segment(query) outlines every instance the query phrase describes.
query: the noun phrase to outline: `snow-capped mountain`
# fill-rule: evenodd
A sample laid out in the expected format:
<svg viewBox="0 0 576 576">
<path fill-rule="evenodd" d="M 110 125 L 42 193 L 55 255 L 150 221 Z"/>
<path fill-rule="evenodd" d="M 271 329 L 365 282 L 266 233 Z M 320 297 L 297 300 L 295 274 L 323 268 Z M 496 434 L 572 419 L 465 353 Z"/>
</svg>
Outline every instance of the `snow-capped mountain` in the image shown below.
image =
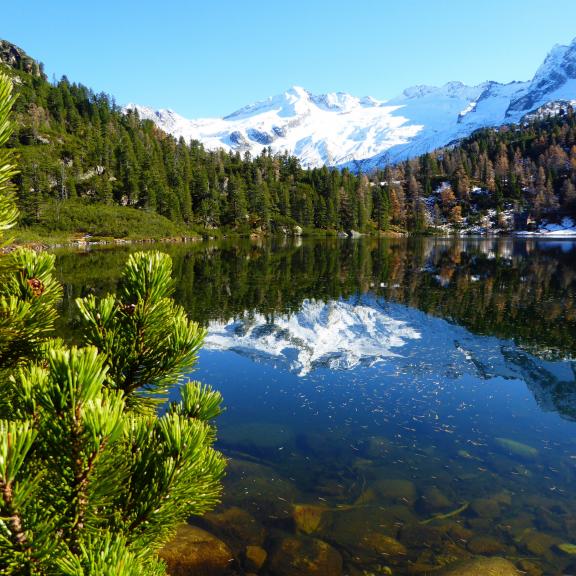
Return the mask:
<svg viewBox="0 0 576 576">
<path fill-rule="evenodd" d="M 549 112 L 576 100 L 576 39 L 568 46 L 555 45 L 531 81 L 503 84 L 490 81 L 474 86 L 467 86 L 459 82 L 450 82 L 441 87 L 415 86 L 407 89 L 399 96 L 387 101 L 380 101 L 370 97 L 359 98 L 345 93 L 314 95 L 303 88 L 294 86 L 284 93 L 244 107 L 223 118 L 189 120 L 170 110 L 155 110 L 133 104 L 126 105 L 126 109 L 137 110 L 142 118 L 151 119 L 162 129 L 178 137 L 200 140 L 208 149 L 222 148 L 259 155 L 264 147 L 270 147 L 274 153 L 286 151 L 300 158 L 303 165 L 309 167 L 325 165 L 370 168 L 423 153 L 466 136 L 478 128 L 518 122 L 525 116 L 543 107 Z"/>
<path fill-rule="evenodd" d="M 551 361 L 538 358 L 510 342 L 491 336 L 479 336 L 456 324 L 403 305 L 384 301 L 369 294 L 345 300 L 305 300 L 298 312 L 271 317 L 249 311 L 229 322 L 211 321 L 204 347 L 209 350 L 227 350 L 304 376 L 318 369 L 351 370 L 361 366 L 387 365 L 387 373 L 401 374 L 403 379 L 418 378 L 426 374 L 436 381 L 458 379 L 467 375 L 486 380 L 496 378 L 524 380 L 543 410 L 559 412 L 565 418 L 576 420 L 576 388 L 574 380 L 576 363 L 572 361 Z"/>
</svg>

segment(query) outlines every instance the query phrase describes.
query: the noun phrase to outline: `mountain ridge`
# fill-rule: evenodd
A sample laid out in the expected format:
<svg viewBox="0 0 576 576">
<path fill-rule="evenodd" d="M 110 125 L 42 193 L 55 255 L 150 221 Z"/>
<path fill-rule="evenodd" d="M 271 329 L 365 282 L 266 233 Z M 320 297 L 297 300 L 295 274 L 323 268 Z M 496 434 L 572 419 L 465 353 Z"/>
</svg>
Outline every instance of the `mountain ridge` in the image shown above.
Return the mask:
<svg viewBox="0 0 576 576">
<path fill-rule="evenodd" d="M 156 110 L 135 104 L 128 104 L 125 109 L 137 110 L 141 118 L 153 120 L 158 127 L 175 136 L 201 141 L 208 149 L 220 148 L 258 156 L 263 147 L 270 147 L 274 153 L 287 152 L 298 157 L 305 168 L 325 165 L 367 170 L 427 152 L 467 136 L 479 128 L 521 122 L 524 116 L 547 104 L 576 100 L 576 38 L 570 45 L 554 45 L 531 80 L 502 83 L 489 80 L 472 87 L 453 80 L 441 86 L 416 85 L 406 88 L 400 95 L 388 100 L 379 100 L 370 96 L 359 97 L 343 92 L 314 95 L 303 87 L 293 86 L 283 93 L 246 105 L 221 118 L 202 118 L 189 120 L 169 109 Z"/>
</svg>

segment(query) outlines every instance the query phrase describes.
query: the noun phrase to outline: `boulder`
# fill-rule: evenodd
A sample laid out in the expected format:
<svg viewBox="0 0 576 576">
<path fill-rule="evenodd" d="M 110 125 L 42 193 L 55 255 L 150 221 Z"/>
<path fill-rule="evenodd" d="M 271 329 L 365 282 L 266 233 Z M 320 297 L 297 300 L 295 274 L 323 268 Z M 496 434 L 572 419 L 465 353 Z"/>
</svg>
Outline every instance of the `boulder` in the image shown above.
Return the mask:
<svg viewBox="0 0 576 576">
<path fill-rule="evenodd" d="M 233 574 L 233 566 L 234 560 L 232 552 L 226 544 L 208 532 L 200 528 L 186 524 L 182 524 L 177 529 L 176 535 L 166 544 L 159 554 L 162 559 L 167 563 L 168 573 L 172 576 L 225 576 Z"/>
</svg>

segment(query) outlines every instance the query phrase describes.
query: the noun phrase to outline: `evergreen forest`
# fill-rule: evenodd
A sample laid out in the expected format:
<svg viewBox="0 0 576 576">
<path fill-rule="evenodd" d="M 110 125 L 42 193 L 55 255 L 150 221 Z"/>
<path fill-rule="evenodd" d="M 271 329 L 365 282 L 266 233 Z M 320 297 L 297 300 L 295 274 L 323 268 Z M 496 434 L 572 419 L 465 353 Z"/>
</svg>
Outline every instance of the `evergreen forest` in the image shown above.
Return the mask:
<svg viewBox="0 0 576 576">
<path fill-rule="evenodd" d="M 295 156 L 274 153 L 267 147 L 256 158 L 247 153 L 206 150 L 200 142 L 179 140 L 159 130 L 151 121 L 141 120 L 135 112 L 124 112 L 111 97 L 66 79 L 49 82 L 41 66 L 15 46 L 3 41 L 0 47 L 0 67 L 11 74 L 18 97 L 14 110 L 15 129 L 9 145 L 19 152 L 21 172 L 15 179 L 22 226 L 32 229 L 118 237 L 128 236 L 143 227 L 148 235 L 165 236 L 199 233 L 212 236 L 230 232 L 244 234 L 293 233 L 296 226 L 308 231 L 412 232 L 425 233 L 474 225 L 499 226 L 502 231 L 545 218 L 551 221 L 576 212 L 576 123 L 572 109 L 563 110 L 558 115 L 515 125 L 480 130 L 458 144 L 366 174 L 326 167 L 305 170 Z M 520 217 L 505 224 L 501 214 L 507 211 Z"/>
</svg>

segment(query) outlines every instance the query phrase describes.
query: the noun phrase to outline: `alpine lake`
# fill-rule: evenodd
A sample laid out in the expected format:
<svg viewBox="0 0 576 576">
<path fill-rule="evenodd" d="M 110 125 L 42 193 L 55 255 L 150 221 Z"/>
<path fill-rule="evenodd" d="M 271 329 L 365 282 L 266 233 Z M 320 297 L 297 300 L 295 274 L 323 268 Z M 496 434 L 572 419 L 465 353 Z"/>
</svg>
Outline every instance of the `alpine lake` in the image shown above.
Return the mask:
<svg viewBox="0 0 576 576">
<path fill-rule="evenodd" d="M 74 298 L 91 293 L 102 295 L 114 291 L 125 260 L 131 251 L 157 249 L 173 256 L 176 298 L 193 318 L 209 330 L 192 377 L 222 391 L 226 411 L 217 419 L 218 447 L 229 459 L 221 505 L 213 513 L 189 521 L 201 529 L 191 535 L 199 545 L 209 543 L 199 574 L 259 574 L 273 576 L 409 575 L 576 575 L 576 242 L 539 239 L 475 238 L 365 239 L 357 240 L 275 239 L 221 243 L 153 244 L 84 250 L 56 249 L 58 277 L 64 286 L 61 332 L 73 341 L 77 315 Z M 225 552 L 233 560 L 208 557 Z"/>
</svg>

